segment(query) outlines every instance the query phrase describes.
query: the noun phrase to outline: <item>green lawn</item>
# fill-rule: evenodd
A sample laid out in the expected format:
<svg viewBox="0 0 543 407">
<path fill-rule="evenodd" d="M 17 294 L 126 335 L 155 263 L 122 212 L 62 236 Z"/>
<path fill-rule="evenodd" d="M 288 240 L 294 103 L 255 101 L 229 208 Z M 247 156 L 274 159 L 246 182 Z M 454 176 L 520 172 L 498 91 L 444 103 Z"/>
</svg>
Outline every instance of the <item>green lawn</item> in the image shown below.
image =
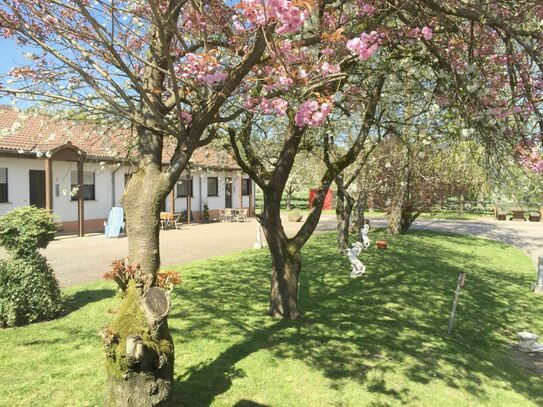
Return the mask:
<svg viewBox="0 0 543 407">
<path fill-rule="evenodd" d="M 185 284 L 175 290 L 170 325 L 176 347 L 174 406 L 283 406 L 287 407 L 352 406 L 535 406 L 543 404 L 543 380 L 516 365 L 511 347 L 517 331 L 529 329 L 543 334 L 543 298 L 531 294 L 529 287 L 534 278 L 534 268 L 529 258 L 516 249 L 501 244 L 469 237 L 414 231 L 409 235 L 389 240 L 389 249 L 381 252 L 373 246 L 361 256 L 368 269 L 368 277 L 350 280 L 348 260 L 337 254 L 332 233 L 314 236 L 304 252 L 304 268 L 301 280 L 301 305 L 306 317 L 300 321 L 274 321 L 265 316 L 270 264 L 266 250 L 197 262 L 179 268 Z M 72 312 L 60 320 L 0 331 L 0 406 L 102 406 L 102 389 L 105 378 L 102 347 L 98 332 L 112 316 L 107 312 L 119 304 L 112 284 L 102 282 L 68 290 Z M 461 295 L 455 331 L 449 339 L 445 334 L 457 273 L 461 270 L 468 271 L 466 285 Z M 381 236 L 381 231 L 371 231 L 373 240 Z"/>
</svg>

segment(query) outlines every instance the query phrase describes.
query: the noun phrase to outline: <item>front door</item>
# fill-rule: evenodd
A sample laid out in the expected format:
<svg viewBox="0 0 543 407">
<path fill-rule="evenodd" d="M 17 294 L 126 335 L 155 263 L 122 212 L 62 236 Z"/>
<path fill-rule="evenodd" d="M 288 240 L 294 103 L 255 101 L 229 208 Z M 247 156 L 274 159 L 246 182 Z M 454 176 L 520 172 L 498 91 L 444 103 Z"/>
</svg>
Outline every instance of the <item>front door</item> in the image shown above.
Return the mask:
<svg viewBox="0 0 543 407">
<path fill-rule="evenodd" d="M 46 203 L 45 170 L 29 170 L 29 199 L 30 205 L 33 205 L 39 208 L 45 208 Z"/>
<path fill-rule="evenodd" d="M 225 208 L 232 208 L 232 179 L 230 178 L 225 178 Z"/>
</svg>

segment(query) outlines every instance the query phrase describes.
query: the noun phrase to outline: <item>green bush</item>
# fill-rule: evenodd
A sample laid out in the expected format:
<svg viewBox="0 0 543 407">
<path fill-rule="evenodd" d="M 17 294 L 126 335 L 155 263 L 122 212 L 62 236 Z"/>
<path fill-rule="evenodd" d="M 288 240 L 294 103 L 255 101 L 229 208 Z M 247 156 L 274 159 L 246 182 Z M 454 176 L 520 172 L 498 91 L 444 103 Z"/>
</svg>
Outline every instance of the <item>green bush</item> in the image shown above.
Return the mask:
<svg viewBox="0 0 543 407">
<path fill-rule="evenodd" d="M 4 260 L 0 260 L 0 327 L 9 327 L 44 320 L 54 319 L 62 312 L 62 298 L 58 283 L 44 257 L 37 253 L 26 256 Z"/>
<path fill-rule="evenodd" d="M 56 230 L 54 219 L 49 211 L 31 206 L 16 208 L 0 218 L 0 245 L 16 256 L 22 256 L 36 253 L 39 248 L 45 248 L 54 237 Z"/>
<path fill-rule="evenodd" d="M 51 268 L 44 257 L 37 250 L 41 248 L 45 248 L 54 237 L 56 229 L 53 217 L 48 210 L 33 207 L 19 207 L 0 218 L 0 245 L 4 246 L 13 256 L 9 259 L 0 261 L 0 327 L 14 326 L 57 317 L 62 310 L 62 299 L 60 290 Z"/>
</svg>

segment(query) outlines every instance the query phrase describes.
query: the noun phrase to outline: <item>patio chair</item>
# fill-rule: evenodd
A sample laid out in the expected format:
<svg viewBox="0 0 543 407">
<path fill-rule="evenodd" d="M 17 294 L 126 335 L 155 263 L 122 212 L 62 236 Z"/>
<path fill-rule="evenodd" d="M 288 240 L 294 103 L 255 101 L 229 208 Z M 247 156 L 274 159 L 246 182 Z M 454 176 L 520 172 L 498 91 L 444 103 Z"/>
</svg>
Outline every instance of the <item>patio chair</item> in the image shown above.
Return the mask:
<svg viewBox="0 0 543 407">
<path fill-rule="evenodd" d="M 231 208 L 228 208 L 224 209 L 224 219 L 231 222 L 235 220 L 234 217 L 233 211 Z"/>
<path fill-rule="evenodd" d="M 236 217 L 236 221 L 239 222 L 246 222 L 247 220 L 247 209 L 243 209 L 239 211 Z"/>
<path fill-rule="evenodd" d="M 165 212 L 161 212 L 160 214 L 160 218 L 161 228 L 164 230 L 170 227 L 173 222 L 173 213 Z"/>
<path fill-rule="evenodd" d="M 177 230 L 181 229 L 182 227 L 183 219 L 183 215 L 184 214 L 180 213 L 176 216 L 174 213 L 174 217 L 172 223 L 172 227 Z"/>
<path fill-rule="evenodd" d="M 107 222 L 104 222 L 105 235 L 109 238 L 112 237 L 120 237 L 121 231 L 125 229 L 124 216 L 124 211 L 122 207 L 113 207 L 110 211 Z"/>
</svg>

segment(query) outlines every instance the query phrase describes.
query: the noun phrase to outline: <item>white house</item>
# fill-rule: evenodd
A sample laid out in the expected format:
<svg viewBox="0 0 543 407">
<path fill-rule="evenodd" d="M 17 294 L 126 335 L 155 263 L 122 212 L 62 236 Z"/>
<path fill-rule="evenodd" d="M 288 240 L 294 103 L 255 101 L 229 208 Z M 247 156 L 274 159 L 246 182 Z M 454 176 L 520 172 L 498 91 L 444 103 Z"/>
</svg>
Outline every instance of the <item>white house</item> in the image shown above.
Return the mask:
<svg viewBox="0 0 543 407">
<path fill-rule="evenodd" d="M 51 116 L 30 114 L 7 107 L 0 106 L 0 216 L 18 206 L 31 205 L 51 209 L 62 224 L 63 230 L 69 232 L 100 231 L 112 206 L 121 206 L 121 197 L 126 183 L 134 167 L 124 146 L 129 145 L 130 131 L 119 132 L 77 121 L 55 121 Z M 227 153 L 208 148 L 197 150 L 191 161 L 190 170 L 182 174 L 178 183 L 164 203 L 164 211 L 184 212 L 191 221 L 200 220 L 207 204 L 211 218 L 218 218 L 220 208 L 247 208 L 251 216 L 254 212 L 254 184 Z M 82 199 L 78 200 L 77 185 L 82 185 Z M 162 164 L 167 165 L 169 160 L 165 154 Z"/>
</svg>

